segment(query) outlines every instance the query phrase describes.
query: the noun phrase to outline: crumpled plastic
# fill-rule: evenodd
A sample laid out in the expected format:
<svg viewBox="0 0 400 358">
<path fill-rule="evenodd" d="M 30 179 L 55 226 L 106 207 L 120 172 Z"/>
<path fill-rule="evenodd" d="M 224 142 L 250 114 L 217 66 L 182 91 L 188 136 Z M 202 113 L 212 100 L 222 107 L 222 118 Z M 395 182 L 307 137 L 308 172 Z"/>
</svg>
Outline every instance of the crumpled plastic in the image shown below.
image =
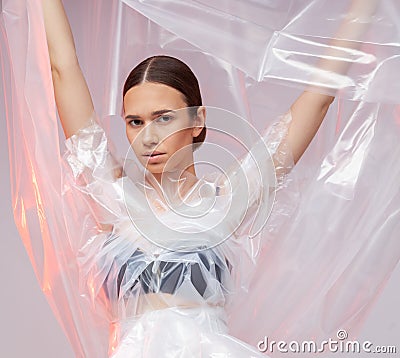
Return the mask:
<svg viewBox="0 0 400 358">
<path fill-rule="evenodd" d="M 118 288 L 119 268 L 133 255 L 132 239 L 125 240 L 134 220 L 117 223 L 114 217 L 130 217 L 137 206 L 126 206 L 131 188 L 117 184 L 123 179 L 100 174 L 88 191 L 93 168 L 82 178 L 80 161 L 72 159 L 73 138 L 64 146 L 57 120 L 40 1 L 3 0 L 1 20 L 2 35 L 1 50 L 3 82 L 6 88 L 15 221 L 43 290 L 78 357 L 143 354 L 143 348 L 152 356 L 168 351 L 184 357 L 215 353 L 227 354 L 227 347 L 240 356 L 247 356 L 264 336 L 277 340 L 321 340 L 336 336 L 337 329 L 344 329 L 354 337 L 399 260 L 400 245 L 398 241 L 400 196 L 398 188 L 400 173 L 398 137 L 400 133 L 399 110 L 399 31 L 397 24 L 400 8 L 395 1 L 381 1 L 362 38 L 342 40 L 361 42 L 357 50 L 342 49 L 336 60 L 352 64 L 346 74 L 331 74 L 328 84 L 318 65 L 347 10 L 347 1 L 223 1 L 217 3 L 205 0 L 191 2 L 144 0 L 65 2 L 75 37 L 79 59 L 90 87 L 101 126 L 91 128 L 102 138 L 98 145 L 108 145 L 113 155 L 105 169 L 121 173 L 119 158 L 126 156 L 130 143 L 123 144 L 121 85 L 132 67 L 145 57 L 160 53 L 176 56 L 190 65 L 198 77 L 206 105 L 227 110 L 244 119 L 261 133 L 279 120 L 297 96 L 311 85 L 317 86 L 320 91 L 337 97 L 317 135 L 298 164 L 277 183 L 267 180 L 275 196 L 271 214 L 266 223 L 259 223 L 255 242 L 249 238 L 250 226 L 244 226 L 237 246 L 228 246 L 229 239 L 209 252 L 212 264 L 208 268 L 198 255 L 194 261 L 209 285 L 202 294 L 190 283 L 197 280 L 189 277 L 178 288 L 182 294 L 211 302 L 182 310 L 177 301 L 169 302 L 165 309 L 152 310 L 152 296 L 161 290 L 142 276 L 140 285 L 133 282 L 154 261 L 141 254 L 125 272 Z M 120 200 L 101 200 L 101 180 Z M 158 261 L 166 272 L 176 272 L 182 260 L 180 256 L 172 270 L 167 258 Z M 147 289 L 141 312 L 133 303 Z M 161 345 L 157 337 L 171 333 L 166 345 Z M 229 141 L 221 139 L 217 144 L 230 149 Z M 221 249 L 222 245 L 232 250 L 231 257 Z M 191 332 L 178 338 L 173 332 Z M 238 137 L 246 125 L 236 127 Z M 239 262 L 234 249 L 243 253 Z M 248 144 L 255 143 L 254 137 L 247 137 Z M 119 262 L 113 252 L 125 257 Z M 268 179 L 271 171 L 260 171 Z M 147 347 L 143 342 L 152 334 Z M 242 341 L 250 345 L 237 346 Z"/>
<path fill-rule="evenodd" d="M 249 291 L 248 285 L 263 246 L 265 233 L 269 228 L 267 221 L 273 205 L 276 189 L 284 186 L 286 172 L 290 171 L 291 155 L 285 140 L 291 117 L 290 112 L 283 116 L 260 137 L 257 131 L 244 120 L 227 111 L 206 107 L 208 140 L 196 149 L 196 165 L 206 164 L 202 174 L 194 175 L 186 171 L 174 156 L 170 158 L 159 183 L 151 173 L 143 167 L 134 153 L 128 152 L 121 166 L 109 149 L 108 138 L 96 119 L 66 140 L 63 204 L 87 222 L 94 219 L 98 225 L 82 231 L 76 253 L 79 270 L 80 291 L 92 304 L 93 312 L 103 303 L 113 330 L 114 341 L 110 342 L 110 353 L 113 357 L 138 356 L 161 356 L 164 352 L 178 354 L 175 350 L 178 345 L 182 356 L 211 353 L 262 356 L 257 351 L 232 338 L 224 337 L 228 330 L 226 321 L 231 303 L 240 291 Z M 169 133 L 170 129 L 187 120 L 187 108 L 170 113 L 171 121 L 159 124 L 156 119 L 145 128 L 154 135 Z M 177 327 L 168 332 L 173 336 L 182 331 L 192 333 L 182 336 L 182 343 L 177 339 L 167 340 L 164 347 L 157 344 L 164 321 L 173 320 Z M 89 202 L 89 207 L 75 206 L 77 194 L 82 194 Z M 238 151 L 244 145 L 244 154 L 235 158 L 235 143 Z M 234 139 L 232 146 L 220 146 L 229 139 Z M 194 347 L 184 342 L 190 338 L 197 343 Z M 232 128 L 240 128 L 243 133 L 234 135 Z M 76 225 L 75 219 L 66 222 L 68 227 Z M 200 329 L 193 330 L 194 323 Z"/>
</svg>

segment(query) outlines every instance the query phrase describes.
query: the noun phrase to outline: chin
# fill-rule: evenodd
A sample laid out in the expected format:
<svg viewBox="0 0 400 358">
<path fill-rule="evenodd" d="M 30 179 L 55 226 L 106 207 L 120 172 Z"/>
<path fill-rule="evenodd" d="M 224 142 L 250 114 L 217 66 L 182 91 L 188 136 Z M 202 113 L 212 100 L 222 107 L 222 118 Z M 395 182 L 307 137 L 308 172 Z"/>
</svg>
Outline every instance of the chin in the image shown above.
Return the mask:
<svg viewBox="0 0 400 358">
<path fill-rule="evenodd" d="M 145 167 L 150 173 L 155 174 L 162 174 L 164 170 L 164 165 L 160 164 L 154 164 L 152 165 L 146 165 Z"/>
</svg>

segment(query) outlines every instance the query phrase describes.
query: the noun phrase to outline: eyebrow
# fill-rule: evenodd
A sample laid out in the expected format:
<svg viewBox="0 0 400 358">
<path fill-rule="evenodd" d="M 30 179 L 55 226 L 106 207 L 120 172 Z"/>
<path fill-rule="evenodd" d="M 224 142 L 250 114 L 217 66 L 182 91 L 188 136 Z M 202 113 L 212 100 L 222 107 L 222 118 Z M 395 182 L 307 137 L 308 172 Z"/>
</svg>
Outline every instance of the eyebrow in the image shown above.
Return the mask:
<svg viewBox="0 0 400 358">
<path fill-rule="evenodd" d="M 171 113 L 169 112 L 175 113 L 175 111 L 170 109 L 160 109 L 162 110 L 153 111 L 151 114 L 152 117 L 161 115 L 167 113 Z M 126 117 L 125 115 L 125 120 L 129 119 L 133 120 L 137 119 L 141 119 L 141 116 L 137 115 L 127 115 Z"/>
</svg>

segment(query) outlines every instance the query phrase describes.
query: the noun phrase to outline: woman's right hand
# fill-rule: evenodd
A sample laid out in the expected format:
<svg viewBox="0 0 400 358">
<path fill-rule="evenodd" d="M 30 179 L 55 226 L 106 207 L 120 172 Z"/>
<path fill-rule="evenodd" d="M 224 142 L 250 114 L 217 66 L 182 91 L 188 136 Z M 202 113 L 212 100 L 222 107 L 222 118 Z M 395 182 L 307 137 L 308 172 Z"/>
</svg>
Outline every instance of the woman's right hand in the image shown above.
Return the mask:
<svg viewBox="0 0 400 358">
<path fill-rule="evenodd" d="M 88 125 L 93 117 L 94 109 L 92 99 L 87 84 L 80 67 L 77 58 L 73 36 L 61 0 L 42 0 L 45 27 L 48 46 L 56 104 L 64 133 L 67 138 L 73 135 L 80 129 Z"/>
</svg>

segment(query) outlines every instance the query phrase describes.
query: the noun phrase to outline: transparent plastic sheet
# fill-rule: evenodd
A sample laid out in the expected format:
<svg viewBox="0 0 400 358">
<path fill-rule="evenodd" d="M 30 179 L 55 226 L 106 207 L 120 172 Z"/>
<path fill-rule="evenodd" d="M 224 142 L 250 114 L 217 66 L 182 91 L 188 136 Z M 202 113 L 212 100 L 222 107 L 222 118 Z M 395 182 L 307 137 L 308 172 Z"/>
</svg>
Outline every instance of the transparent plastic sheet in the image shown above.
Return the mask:
<svg viewBox="0 0 400 358">
<path fill-rule="evenodd" d="M 222 340 L 229 339 L 228 333 L 255 346 L 265 335 L 276 340 L 326 339 L 335 335 L 338 328 L 345 329 L 354 336 L 399 259 L 400 244 L 396 242 L 399 225 L 399 138 L 398 77 L 400 32 L 396 21 L 400 13 L 398 4 L 393 0 L 380 3 L 367 31 L 358 39 L 363 45 L 356 51 L 343 50 L 338 60 L 352 63 L 347 74 L 330 75 L 331 82 L 327 84 L 317 65 L 345 14 L 348 2 L 308 1 L 272 1 L 265 4 L 253 1 L 210 2 L 159 1 L 87 2 L 76 3 L 65 1 L 75 35 L 79 56 L 100 117 L 111 115 L 104 125 L 120 157 L 128 151 L 121 145 L 122 121 L 114 117 L 120 115 L 122 83 L 130 69 L 144 57 L 157 53 L 165 53 L 181 58 L 191 66 L 199 77 L 205 104 L 228 109 L 246 119 L 261 131 L 276 121 L 278 115 L 284 113 L 299 93 L 318 78 L 320 91 L 338 96 L 316 138 L 302 159 L 291 172 L 291 178 L 277 194 L 272 214 L 262 233 L 262 249 L 247 266 L 253 268 L 253 275 L 236 280 L 237 288 L 224 312 L 199 311 L 185 312 L 192 320 L 176 320 L 189 332 L 197 316 L 199 335 L 190 335 L 192 343 L 175 349 L 195 349 L 199 336 L 205 341 L 216 342 L 216 335 L 208 336 L 202 328 L 205 321 Z M 10 148 L 13 180 L 15 218 L 42 287 L 73 346 L 77 356 L 106 356 L 109 344 L 109 322 L 115 322 L 114 332 L 137 332 L 137 336 L 128 336 L 124 342 L 129 354 L 140 348 L 139 337 L 149 329 L 157 336 L 165 333 L 165 325 L 180 313 L 178 309 L 146 314 L 140 323 L 117 320 L 125 314 L 112 307 L 105 291 L 90 291 L 87 277 L 97 278 L 99 261 L 93 260 L 98 247 L 88 244 L 94 237 L 96 244 L 108 238 L 107 217 L 110 207 L 93 209 L 93 203 L 84 192 L 71 192 L 61 176 L 66 170 L 59 155 L 58 133 L 47 51 L 39 2 L 3 1 L 2 28 L 4 39 L 2 46 L 3 71 L 12 69 L 12 80 L 7 91 Z M 193 351 L 181 351 L 181 356 L 193 356 Z M 115 276 L 109 290 L 116 290 Z M 215 321 L 220 313 L 225 319 Z M 104 224 L 99 232 L 98 221 Z"/>
<path fill-rule="evenodd" d="M 290 169 L 279 163 L 290 163 L 290 154 L 283 143 L 291 119 L 290 112 L 278 119 L 262 136 L 248 122 L 232 113 L 218 108 L 202 107 L 206 113 L 208 140 L 195 150 L 198 169 L 196 176 L 182 169 L 182 152 L 176 152 L 169 160 L 160 183 L 140 164 L 140 158 L 130 151 L 121 166 L 111 153 L 105 132 L 95 121 L 68 139 L 65 160 L 70 168 L 64 180 L 64 203 L 88 223 L 94 216 L 98 227 L 87 227 L 77 248 L 78 265 L 80 269 L 80 293 L 92 302 L 94 311 L 103 302 L 107 307 L 115 341 L 110 342 L 110 352 L 116 357 L 149 355 L 160 356 L 167 350 L 171 355 L 178 346 L 181 357 L 200 352 L 206 356 L 211 353 L 230 354 L 242 356 L 262 356 L 259 352 L 228 336 L 226 308 L 238 292 L 248 288 L 249 280 L 262 247 L 262 234 L 271 210 L 277 185 L 283 183 L 284 173 Z M 175 110 L 166 123 L 156 119 L 147 127 L 146 133 L 167 137 L 188 126 L 189 109 Z M 175 321 L 175 326 L 169 328 L 169 334 L 177 338 L 162 345 L 158 344 L 160 332 L 167 321 Z M 76 206 L 76 193 L 90 197 L 92 210 L 88 219 L 87 206 Z M 132 148 L 142 147 L 139 135 L 131 144 Z M 192 332 L 180 340 L 177 336 L 181 331 Z M 280 177 L 275 178 L 275 167 L 282 169 Z M 164 148 L 161 142 L 154 150 Z M 67 226 L 74 225 L 75 218 Z M 194 346 L 186 342 L 197 342 Z"/>
<path fill-rule="evenodd" d="M 181 153 L 177 152 L 172 156 L 159 184 L 148 171 L 144 171 L 136 155 L 129 152 L 122 167 L 109 151 L 106 134 L 96 121 L 68 139 L 65 160 L 69 167 L 63 182 L 65 207 L 75 207 L 77 192 L 90 197 L 98 227 L 86 227 L 81 234 L 82 240 L 77 247 L 81 295 L 88 297 L 95 311 L 104 294 L 116 341 L 109 347 L 117 358 L 127 354 L 160 356 L 165 349 L 171 353 L 171 348 L 158 345 L 159 332 L 167 317 L 175 322 L 175 332 L 171 326 L 168 334 L 179 337 L 179 331 L 194 332 L 188 336 L 182 336 L 183 341 L 173 340 L 173 347 L 182 345 L 182 356 L 198 351 L 207 356 L 209 352 L 247 356 L 261 354 L 230 337 L 226 337 L 226 308 L 238 293 L 247 287 L 262 245 L 261 234 L 271 210 L 277 185 L 283 183 L 284 173 L 290 169 L 279 163 L 290 163 L 290 154 L 283 144 L 291 118 L 290 113 L 280 117 L 262 136 L 246 121 L 230 112 L 216 108 L 202 107 L 206 111 L 208 140 L 196 149 L 196 164 L 204 166 L 198 169 L 197 176 L 180 169 Z M 170 136 L 178 126 L 188 120 L 189 109 L 175 110 L 168 122 L 153 121 L 145 131 Z M 88 217 L 87 207 L 74 209 L 80 219 Z M 197 345 L 186 347 L 185 341 L 190 337 Z M 274 164 L 283 173 L 276 181 Z M 132 143 L 132 147 L 141 146 L 139 137 Z M 191 329 L 195 321 L 200 327 L 196 330 Z M 67 226 L 74 225 L 75 220 L 67 220 Z M 227 169 L 226 163 L 232 163 Z"/>
</svg>

